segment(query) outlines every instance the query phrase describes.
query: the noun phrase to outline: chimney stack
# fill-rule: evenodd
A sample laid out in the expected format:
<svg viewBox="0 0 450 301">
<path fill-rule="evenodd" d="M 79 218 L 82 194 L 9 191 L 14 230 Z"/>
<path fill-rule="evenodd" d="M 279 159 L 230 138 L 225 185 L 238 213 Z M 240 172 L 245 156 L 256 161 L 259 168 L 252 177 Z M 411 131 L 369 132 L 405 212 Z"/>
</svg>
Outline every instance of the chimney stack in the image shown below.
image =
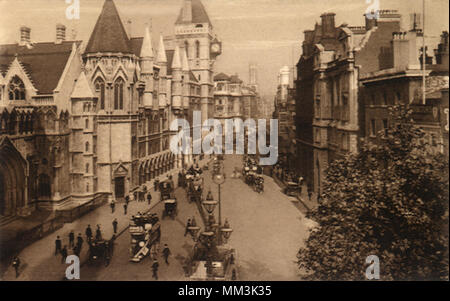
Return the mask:
<svg viewBox="0 0 450 301">
<path fill-rule="evenodd" d="M 335 36 L 335 13 L 325 13 L 321 15 L 322 27 L 322 37 L 327 38 L 334 38 Z"/>
<path fill-rule="evenodd" d="M 65 42 L 66 28 L 63 24 L 62 24 L 57 24 L 56 27 L 56 44 L 61 44 L 64 40 Z"/>
<path fill-rule="evenodd" d="M 30 44 L 30 34 L 31 30 L 30 28 L 26 26 L 22 26 L 20 29 L 20 45 L 22 46 Z"/>
<path fill-rule="evenodd" d="M 377 12 L 371 11 L 373 12 L 364 14 L 365 18 L 365 25 L 366 31 L 368 31 L 372 29 L 374 27 L 378 26 L 378 21 L 377 23 L 378 17 L 378 13 L 380 12 L 376 11 Z"/>
</svg>

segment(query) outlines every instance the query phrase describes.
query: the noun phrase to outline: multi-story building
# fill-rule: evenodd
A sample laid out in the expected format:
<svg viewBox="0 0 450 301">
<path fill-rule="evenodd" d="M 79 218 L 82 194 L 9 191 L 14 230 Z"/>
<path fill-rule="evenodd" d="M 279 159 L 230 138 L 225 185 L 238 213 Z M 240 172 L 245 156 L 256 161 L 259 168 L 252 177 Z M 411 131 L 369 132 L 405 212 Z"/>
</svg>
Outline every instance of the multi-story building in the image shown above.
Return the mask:
<svg viewBox="0 0 450 301">
<path fill-rule="evenodd" d="M 444 152 L 445 138 L 442 132 L 441 113 L 442 90 L 448 87 L 448 33 L 444 32 L 441 36 L 441 42 L 435 53 L 435 64 L 432 57 L 428 57 L 425 69 L 425 103 L 423 103 L 423 77 L 422 62 L 419 53 L 422 43 L 421 39 L 422 33 L 420 29 L 414 28 L 407 32 L 394 32 L 391 45 L 385 49 L 383 59 L 387 61 L 380 65 L 380 70 L 359 75 L 361 86 L 360 93 L 360 102 L 364 107 L 364 135 L 368 140 L 376 143 L 379 138 L 378 132 L 390 126 L 392 119 L 389 113 L 389 107 L 396 105 L 402 105 L 409 104 L 413 112 L 412 117 L 415 123 L 425 130 L 426 136 L 432 151 L 439 152 Z"/>
<path fill-rule="evenodd" d="M 296 115 L 295 98 L 295 89 L 291 84 L 291 78 L 290 69 L 287 65 L 279 70 L 277 91 L 274 102 L 274 110 L 272 118 L 278 120 L 278 147 L 279 157 L 278 161 L 295 171 L 295 162 L 297 158 L 296 154 L 297 152 L 295 147 L 296 143 L 295 116 Z"/>
<path fill-rule="evenodd" d="M 204 118 L 211 116 L 213 93 L 212 70 L 215 58 L 220 54 L 221 44 L 214 35 L 212 25 L 200 0 L 185 0 L 175 26 L 176 36 L 159 39 L 158 52 L 153 48 L 150 28 L 146 27 L 144 37 L 132 37 L 126 32 L 113 0 L 106 0 L 84 50 L 80 41 L 65 41 L 65 26 L 57 25 L 55 41 L 44 43 L 30 43 L 30 28 L 22 27 L 20 44 L 0 45 L 0 119 L 0 199 L 1 217 L 30 214 L 35 208 L 56 209 L 77 206 L 95 198 L 121 198 L 138 185 L 147 184 L 156 177 L 193 160 L 192 155 L 176 156 L 169 151 L 170 137 L 175 134 L 169 130 L 170 122 L 176 118 L 185 118 L 192 122 L 193 110 L 201 110 Z"/>
<path fill-rule="evenodd" d="M 321 24 L 316 24 L 314 30 L 306 30 L 303 45 L 303 53 L 297 65 L 297 140 L 299 163 L 298 168 L 311 190 L 317 193 L 321 193 L 321 185 L 328 163 L 349 152 L 356 152 L 358 148 L 358 137 L 361 133 L 362 110 L 358 102 L 358 82 L 359 74 L 376 71 L 385 61 L 375 59 L 385 56 L 385 49 L 391 45 L 392 33 L 400 30 L 400 16 L 396 11 L 388 10 L 380 10 L 376 19 L 369 15 L 365 16 L 366 25 L 353 27 L 343 24 L 338 27 L 335 26 L 335 13 L 328 13 L 321 15 Z"/>
</svg>

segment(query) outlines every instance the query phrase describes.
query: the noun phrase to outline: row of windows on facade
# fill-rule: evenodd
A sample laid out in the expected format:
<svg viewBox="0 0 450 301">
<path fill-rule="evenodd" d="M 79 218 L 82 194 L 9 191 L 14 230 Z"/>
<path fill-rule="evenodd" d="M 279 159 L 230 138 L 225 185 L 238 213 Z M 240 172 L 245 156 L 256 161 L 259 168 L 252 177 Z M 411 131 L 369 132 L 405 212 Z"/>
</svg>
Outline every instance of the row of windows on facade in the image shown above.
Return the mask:
<svg viewBox="0 0 450 301">
<path fill-rule="evenodd" d="M 200 58 L 200 43 L 199 41 L 195 41 L 194 52 L 195 50 L 195 58 Z M 192 56 L 192 55 L 189 50 L 189 43 L 188 41 L 184 41 L 186 42 L 184 43 L 186 52 L 188 58 L 191 58 Z"/>
<path fill-rule="evenodd" d="M 151 140 L 153 141 L 143 142 L 139 143 L 139 157 L 142 158 L 146 156 L 146 155 L 150 155 L 165 151 L 169 149 L 169 142 L 168 138 L 163 138 L 162 141 L 159 139 Z M 161 150 L 161 146 L 162 144 L 162 148 Z"/>
<path fill-rule="evenodd" d="M 2 115 L 0 122 L 0 131 L 11 135 L 20 134 L 30 134 L 37 130 L 36 127 L 40 126 L 47 131 L 56 129 L 56 117 L 51 113 L 42 116 L 42 122 L 36 122 L 37 118 L 30 114 L 26 116 L 22 115 L 20 117 L 14 114 L 9 115 Z M 59 128 L 61 131 L 65 131 L 68 127 L 68 121 L 65 119 L 60 119 Z"/>
<path fill-rule="evenodd" d="M 113 109 L 116 110 L 123 110 L 124 106 L 124 88 L 125 84 L 124 80 L 120 77 L 118 78 L 117 78 L 113 85 L 114 89 L 114 105 Z M 98 95 L 100 102 L 100 109 L 103 110 L 105 109 L 105 83 L 102 78 L 97 78 L 94 83 L 96 92 L 100 95 Z"/>
</svg>

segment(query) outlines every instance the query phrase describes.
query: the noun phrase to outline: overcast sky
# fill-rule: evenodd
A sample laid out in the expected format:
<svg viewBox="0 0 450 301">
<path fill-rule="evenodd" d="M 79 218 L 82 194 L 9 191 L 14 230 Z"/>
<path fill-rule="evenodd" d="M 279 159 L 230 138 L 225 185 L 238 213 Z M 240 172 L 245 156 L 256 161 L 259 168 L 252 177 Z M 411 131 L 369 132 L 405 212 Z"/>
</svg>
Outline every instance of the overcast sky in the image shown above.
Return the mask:
<svg viewBox="0 0 450 301">
<path fill-rule="evenodd" d="M 276 89 L 278 70 L 285 65 L 294 65 L 301 53 L 301 45 L 304 30 L 313 28 L 316 21 L 320 22 L 320 14 L 324 12 L 336 12 L 336 25 L 347 23 L 353 26 L 364 25 L 364 13 L 374 0 L 202 0 L 205 6 L 218 36 L 223 41 L 223 52 L 216 62 L 216 72 L 237 73 L 244 81 L 248 82 L 248 63 L 255 62 L 258 66 L 258 79 L 262 94 L 273 95 Z M 65 18 L 65 10 L 68 5 L 64 0 L 0 0 L 0 43 L 13 43 L 19 40 L 19 27 L 24 24 L 32 28 L 31 39 L 36 42 L 54 40 L 55 24 L 59 22 L 67 25 L 69 37 L 72 28 L 76 28 L 78 39 L 87 40 L 92 31 L 103 4 L 103 0 L 80 0 L 81 8 L 80 20 L 70 21 Z M 157 48 L 158 34 L 173 35 L 173 25 L 181 7 L 183 0 L 114 0 L 123 21 L 132 20 L 132 36 L 142 36 L 146 22 L 152 18 L 154 47 Z M 426 31 L 431 49 L 435 48 L 441 32 L 449 29 L 449 0 L 426 0 Z M 422 11 L 422 0 L 380 0 L 380 9 L 397 9 L 403 16 L 402 23 L 406 30 L 410 21 L 409 13 Z"/>
</svg>

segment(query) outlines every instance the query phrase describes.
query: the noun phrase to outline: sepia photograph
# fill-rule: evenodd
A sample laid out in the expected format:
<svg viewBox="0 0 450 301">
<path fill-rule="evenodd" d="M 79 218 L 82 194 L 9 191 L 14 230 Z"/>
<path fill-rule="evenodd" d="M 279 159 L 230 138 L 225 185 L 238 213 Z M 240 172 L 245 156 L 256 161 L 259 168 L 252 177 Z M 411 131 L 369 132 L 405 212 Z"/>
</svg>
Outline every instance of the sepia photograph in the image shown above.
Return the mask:
<svg viewBox="0 0 450 301">
<path fill-rule="evenodd" d="M 44 281 L 87 282 L 102 281 L 177 282 L 170 292 L 179 296 L 277 296 L 273 282 L 426 281 L 449 282 L 449 0 L 0 0 L 0 282 Z M 226 283 L 217 290 L 204 283 Z"/>
</svg>

